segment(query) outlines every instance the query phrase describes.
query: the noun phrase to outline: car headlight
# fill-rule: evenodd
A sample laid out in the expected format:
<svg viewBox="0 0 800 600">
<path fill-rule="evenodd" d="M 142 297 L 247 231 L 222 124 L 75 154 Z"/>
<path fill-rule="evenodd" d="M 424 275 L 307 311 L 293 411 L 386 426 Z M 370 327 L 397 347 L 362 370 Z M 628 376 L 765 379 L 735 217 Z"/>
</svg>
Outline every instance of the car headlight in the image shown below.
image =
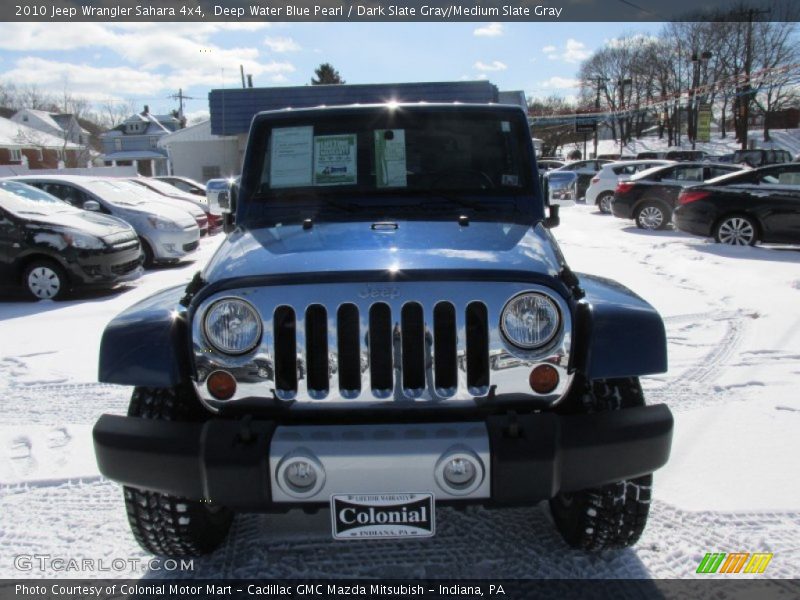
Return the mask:
<svg viewBox="0 0 800 600">
<path fill-rule="evenodd" d="M 262 332 L 262 325 L 260 317 L 254 307 L 246 301 L 231 298 L 216 301 L 205 314 L 204 328 L 207 339 L 214 348 L 225 354 L 237 355 L 247 353 L 257 346 L 260 340 Z"/>
<path fill-rule="evenodd" d="M 149 223 L 156 229 L 162 231 L 181 231 L 182 229 L 178 224 L 170 220 L 159 217 L 148 217 Z"/>
<path fill-rule="evenodd" d="M 557 306 L 553 300 L 543 294 L 531 292 L 525 292 L 511 299 L 505 306 L 501 315 L 501 330 L 506 339 L 513 345 L 525 350 L 540 348 L 550 342 L 556 335 L 559 330 L 561 317 Z"/>
<path fill-rule="evenodd" d="M 67 244 L 77 249 L 86 250 L 100 250 L 105 248 L 104 242 L 98 238 L 93 236 L 75 232 L 66 232 L 61 235 Z"/>
</svg>

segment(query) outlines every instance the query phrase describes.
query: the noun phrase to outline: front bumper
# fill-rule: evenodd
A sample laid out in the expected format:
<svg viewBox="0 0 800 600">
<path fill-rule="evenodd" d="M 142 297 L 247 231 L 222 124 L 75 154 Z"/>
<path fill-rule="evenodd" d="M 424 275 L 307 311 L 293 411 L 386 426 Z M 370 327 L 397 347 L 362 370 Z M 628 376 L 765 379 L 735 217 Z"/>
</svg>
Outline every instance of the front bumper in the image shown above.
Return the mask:
<svg viewBox="0 0 800 600">
<path fill-rule="evenodd" d="M 223 505 L 240 510 L 274 510 L 296 505 L 327 504 L 331 494 L 346 493 L 433 492 L 437 501 L 468 501 L 502 505 L 532 504 L 564 492 L 576 491 L 649 473 L 663 466 L 669 457 L 673 426 L 672 414 L 664 404 L 617 411 L 570 416 L 542 413 L 515 416 L 496 415 L 474 422 L 376 425 L 285 426 L 266 420 L 211 419 L 203 423 L 179 423 L 103 414 L 93 429 L 95 452 L 100 472 L 108 478 L 130 486 Z M 468 494 L 451 494 L 436 485 L 431 467 L 454 449 L 478 456 L 484 481 Z M 324 470 L 325 482 L 316 495 L 291 499 L 276 481 L 281 460 L 298 452 L 310 454 Z"/>
<path fill-rule="evenodd" d="M 111 286 L 138 278 L 142 274 L 141 265 L 141 250 L 137 239 L 136 244 L 126 249 L 112 252 L 84 251 L 78 253 L 64 263 L 74 284 L 93 287 Z"/>
</svg>

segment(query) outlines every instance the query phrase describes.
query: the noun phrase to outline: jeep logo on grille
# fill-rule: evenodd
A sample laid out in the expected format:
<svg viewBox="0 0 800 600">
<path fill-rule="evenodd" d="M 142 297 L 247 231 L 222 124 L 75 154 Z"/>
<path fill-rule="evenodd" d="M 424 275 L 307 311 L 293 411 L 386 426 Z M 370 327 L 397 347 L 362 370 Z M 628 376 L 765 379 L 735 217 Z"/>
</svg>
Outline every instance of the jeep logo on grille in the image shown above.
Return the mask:
<svg viewBox="0 0 800 600">
<path fill-rule="evenodd" d="M 369 286 L 362 289 L 358 294 L 359 298 L 364 299 L 394 299 L 399 297 L 400 293 L 398 288 L 393 286 Z"/>
</svg>

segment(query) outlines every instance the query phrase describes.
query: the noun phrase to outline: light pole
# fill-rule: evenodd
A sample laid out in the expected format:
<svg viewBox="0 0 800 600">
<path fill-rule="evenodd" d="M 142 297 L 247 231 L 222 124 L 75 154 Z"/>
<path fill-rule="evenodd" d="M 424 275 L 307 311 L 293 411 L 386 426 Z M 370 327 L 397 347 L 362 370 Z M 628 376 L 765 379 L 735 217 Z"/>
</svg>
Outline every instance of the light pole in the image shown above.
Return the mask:
<svg viewBox="0 0 800 600">
<path fill-rule="evenodd" d="M 622 159 L 624 142 L 623 125 L 623 113 L 625 101 L 625 88 L 628 87 L 628 88 L 632 87 L 632 79 L 628 78 L 622 79 L 622 78 L 618 80 L 618 85 L 620 92 L 620 103 L 618 120 L 620 141 L 620 159 Z"/>
</svg>

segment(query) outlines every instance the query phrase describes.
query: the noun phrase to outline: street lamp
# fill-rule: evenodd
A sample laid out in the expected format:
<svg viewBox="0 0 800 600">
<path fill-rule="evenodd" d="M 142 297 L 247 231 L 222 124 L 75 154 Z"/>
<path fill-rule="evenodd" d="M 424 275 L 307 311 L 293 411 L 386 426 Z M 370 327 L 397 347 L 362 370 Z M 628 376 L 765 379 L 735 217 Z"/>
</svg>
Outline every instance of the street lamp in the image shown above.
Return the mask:
<svg viewBox="0 0 800 600">
<path fill-rule="evenodd" d="M 624 139 L 623 130 L 623 114 L 625 99 L 625 87 L 629 88 L 632 87 L 632 79 L 628 78 L 623 79 L 621 77 L 618 81 L 618 85 L 620 92 L 620 103 L 618 120 L 620 140 L 620 158 L 622 160 Z"/>
</svg>

